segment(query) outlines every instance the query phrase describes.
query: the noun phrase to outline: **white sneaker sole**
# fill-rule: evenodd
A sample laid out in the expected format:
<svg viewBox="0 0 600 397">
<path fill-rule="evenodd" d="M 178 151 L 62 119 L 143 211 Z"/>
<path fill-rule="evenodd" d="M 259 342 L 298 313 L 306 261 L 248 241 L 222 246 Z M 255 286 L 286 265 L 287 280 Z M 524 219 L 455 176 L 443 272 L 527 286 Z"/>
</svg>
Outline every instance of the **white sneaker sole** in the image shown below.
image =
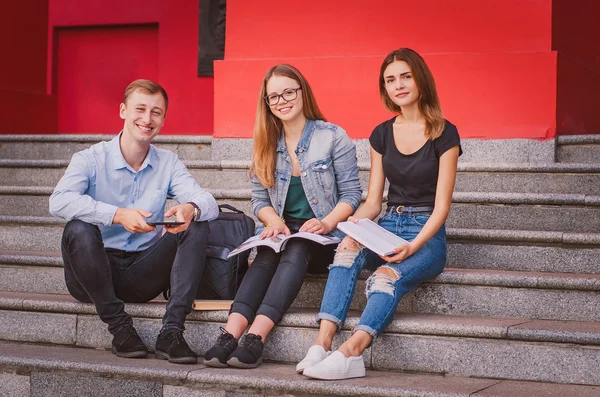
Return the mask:
<svg viewBox="0 0 600 397">
<path fill-rule="evenodd" d="M 366 373 L 365 369 L 358 369 L 347 372 L 341 373 L 311 373 L 310 369 L 307 374 L 306 369 L 303 373 L 303 375 L 312 378 L 322 380 L 341 380 L 361 377 L 365 377 Z"/>
</svg>

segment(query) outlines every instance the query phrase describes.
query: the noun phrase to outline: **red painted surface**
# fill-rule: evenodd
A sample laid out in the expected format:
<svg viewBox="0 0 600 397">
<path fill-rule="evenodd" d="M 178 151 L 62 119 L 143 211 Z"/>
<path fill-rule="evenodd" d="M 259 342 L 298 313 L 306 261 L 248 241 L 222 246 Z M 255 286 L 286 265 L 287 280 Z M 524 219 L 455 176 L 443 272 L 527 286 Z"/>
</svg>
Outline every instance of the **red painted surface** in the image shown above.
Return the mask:
<svg viewBox="0 0 600 397">
<path fill-rule="evenodd" d="M 69 28 L 57 30 L 56 90 L 58 101 L 58 131 L 62 133 L 106 133 L 120 130 L 124 124 L 118 115 L 119 104 L 122 99 L 124 87 L 137 78 L 145 78 L 158 81 L 158 66 L 156 62 L 146 62 L 147 58 L 154 60 L 158 58 L 158 25 L 129 27 Z"/>
<path fill-rule="evenodd" d="M 542 139 L 554 136 L 554 127 L 556 108 L 556 53 L 533 53 L 509 54 L 504 53 L 424 55 L 435 77 L 445 116 L 459 127 L 462 138 L 537 138 Z M 384 110 L 379 98 L 377 81 L 381 57 L 278 59 L 217 62 L 215 68 L 215 137 L 252 137 L 257 96 L 264 73 L 274 64 L 285 61 L 297 66 L 307 78 L 313 89 L 320 107 L 329 120 L 345 128 L 352 138 L 367 138 L 377 124 L 392 116 Z"/>
<path fill-rule="evenodd" d="M 268 0 L 227 0 L 227 27 L 226 60 L 269 58 L 329 57 L 367 55 L 379 56 L 401 46 L 415 48 L 424 53 L 549 51 L 551 44 L 551 22 L 552 0 L 430 0 L 410 1 L 388 0 L 304 0 L 296 5 Z"/>
<path fill-rule="evenodd" d="M 2 22 L 0 26 L 0 47 L 2 51 L 3 59 L 0 63 L 0 114 L 2 121 L 0 128 L 0 133 L 31 133 L 56 132 L 56 116 L 55 99 L 46 94 L 46 62 L 47 40 L 48 0 L 23 0 L 18 2 L 8 2 L 2 6 Z"/>
<path fill-rule="evenodd" d="M 553 0 L 552 29 L 552 49 L 557 51 L 577 63 L 592 71 L 600 73 L 600 33 L 598 29 L 598 18 L 600 15 L 600 2 L 593 0 Z"/>
<path fill-rule="evenodd" d="M 215 81 L 215 137 L 251 137 L 257 94 L 263 75 L 270 66 L 283 61 L 296 65 L 307 77 L 327 118 L 343 127 L 355 138 L 367 138 L 375 125 L 390 116 L 383 108 L 378 97 L 377 82 L 380 63 L 388 52 L 401 46 L 414 48 L 425 57 L 434 73 L 446 117 L 458 125 L 464 138 L 552 138 L 556 131 L 556 94 L 557 68 L 556 53 L 552 51 L 552 0 L 513 0 L 491 1 L 469 0 L 425 0 L 418 2 L 400 2 L 393 0 L 303 1 L 301 7 L 278 6 L 271 0 L 229 0 L 228 5 L 227 37 L 225 60 L 216 64 Z"/>
<path fill-rule="evenodd" d="M 560 54 L 558 58 L 558 84 L 557 91 L 558 95 L 557 108 L 557 130 L 560 135 L 573 134 L 600 134 L 600 118 L 598 118 L 598 107 L 600 103 L 599 97 L 600 87 L 600 73 L 594 71 L 571 59 L 566 55 Z"/>
<path fill-rule="evenodd" d="M 286 61 L 296 65 L 307 75 L 328 118 L 346 128 L 353 137 L 367 137 L 375 123 L 389 116 L 379 103 L 376 84 L 379 62 L 392 48 L 410 46 L 426 56 L 436 78 L 445 115 L 459 126 L 464 137 L 508 138 L 513 137 L 545 138 L 558 133 L 600 133 L 600 123 L 595 116 L 600 79 L 600 45 L 595 19 L 600 13 L 600 3 L 589 0 L 425 0 L 418 2 L 399 2 L 395 0 L 304 0 L 301 5 L 282 5 L 270 0 L 228 0 L 226 60 L 216 64 L 216 80 L 196 77 L 198 30 L 198 0 L 165 1 L 161 0 L 106 0 L 102 2 L 75 2 L 71 0 L 23 0 L 5 5 L 0 33 L 0 45 L 11 61 L 0 63 L 0 108 L 6 117 L 0 133 L 53 133 L 59 123 L 61 132 L 112 132 L 121 126 L 116 112 L 125 84 L 137 74 L 153 75 L 170 94 L 170 108 L 164 133 L 207 134 L 214 132 L 217 137 L 251 137 L 258 88 L 264 72 L 276 62 Z M 57 111 L 56 94 L 62 97 Z"/>
<path fill-rule="evenodd" d="M 558 94 L 557 111 L 557 129 L 559 134 L 600 134 L 600 120 L 598 116 L 598 110 L 600 86 L 600 37 L 597 20 L 600 13 L 600 2 L 584 0 L 553 0 L 553 49 L 559 52 L 557 90 Z"/>
<path fill-rule="evenodd" d="M 63 109 L 79 106 L 72 101 L 64 105 L 61 100 L 59 118 L 59 132 L 90 132 L 91 127 L 99 132 L 110 133 L 115 131 L 115 122 L 121 128 L 117 110 L 124 90 L 128 82 L 123 83 L 124 76 L 133 79 L 151 74 L 169 93 L 169 108 L 166 125 L 160 133 L 173 134 L 211 134 L 213 130 L 213 78 L 197 78 L 198 24 L 198 0 L 181 0 L 168 2 L 159 0 L 130 0 L 126 2 L 114 0 L 99 2 L 78 2 L 75 7 L 71 0 L 50 0 L 49 30 L 51 34 L 49 41 L 53 46 L 48 55 L 52 67 L 47 72 L 54 82 L 47 88 L 52 92 L 65 92 L 65 86 L 76 84 L 80 87 L 74 97 L 81 98 L 85 96 L 85 102 L 80 108 L 86 112 L 72 121 L 73 115 Z M 98 82 L 106 82 L 108 86 L 94 90 L 81 90 L 81 82 L 86 81 L 92 74 L 96 74 Z M 141 38 L 137 32 L 146 31 L 148 23 L 157 26 L 155 34 Z M 72 51 L 61 51 L 63 38 L 67 40 Z M 104 60 L 103 67 L 93 64 L 98 61 L 100 54 Z M 112 94 L 120 83 L 120 88 L 117 96 Z M 74 82 L 63 81 L 69 74 Z M 102 54 L 96 53 L 97 48 L 102 48 Z M 83 57 L 74 62 L 75 57 Z"/>
</svg>

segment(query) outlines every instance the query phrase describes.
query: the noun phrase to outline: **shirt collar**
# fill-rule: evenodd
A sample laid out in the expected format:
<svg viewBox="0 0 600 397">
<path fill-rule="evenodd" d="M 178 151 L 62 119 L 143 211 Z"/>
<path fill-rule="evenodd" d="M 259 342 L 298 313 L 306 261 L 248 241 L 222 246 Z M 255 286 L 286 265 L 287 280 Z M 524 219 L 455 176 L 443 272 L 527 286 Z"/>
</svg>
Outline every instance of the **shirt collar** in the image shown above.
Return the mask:
<svg viewBox="0 0 600 397">
<path fill-rule="evenodd" d="M 111 149 L 114 161 L 114 169 L 116 170 L 126 168 L 135 174 L 136 171 L 132 169 L 130 165 L 126 161 L 123 156 L 120 147 L 120 139 L 123 133 L 122 129 L 121 131 L 116 137 L 112 139 L 111 144 Z M 146 168 L 148 166 L 155 168 L 159 161 L 158 156 L 156 149 L 154 145 L 150 145 L 149 151 L 142 165 L 138 171 L 139 172 Z"/>
</svg>

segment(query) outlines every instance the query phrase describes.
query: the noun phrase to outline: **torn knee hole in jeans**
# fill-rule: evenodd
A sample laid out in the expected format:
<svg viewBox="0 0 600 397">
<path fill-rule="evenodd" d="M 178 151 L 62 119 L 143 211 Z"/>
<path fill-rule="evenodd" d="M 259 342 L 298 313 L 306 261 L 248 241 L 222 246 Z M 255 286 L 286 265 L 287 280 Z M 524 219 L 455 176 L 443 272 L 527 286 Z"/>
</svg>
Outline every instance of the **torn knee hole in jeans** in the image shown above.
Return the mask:
<svg viewBox="0 0 600 397">
<path fill-rule="evenodd" d="M 394 296 L 395 290 L 395 283 L 401 278 L 401 274 L 395 269 L 389 266 L 383 266 L 376 271 L 367 279 L 365 293 L 367 297 L 376 292 L 382 293 Z M 395 276 L 390 276 L 390 272 Z M 390 271 L 383 270 L 381 269 L 387 269 Z"/>
<path fill-rule="evenodd" d="M 336 253 L 334 257 L 333 263 L 329 267 L 330 269 L 334 267 L 343 267 L 348 268 L 352 267 L 355 259 L 358 255 L 361 249 L 361 247 L 356 243 L 348 243 L 341 246 L 336 249 Z"/>
</svg>

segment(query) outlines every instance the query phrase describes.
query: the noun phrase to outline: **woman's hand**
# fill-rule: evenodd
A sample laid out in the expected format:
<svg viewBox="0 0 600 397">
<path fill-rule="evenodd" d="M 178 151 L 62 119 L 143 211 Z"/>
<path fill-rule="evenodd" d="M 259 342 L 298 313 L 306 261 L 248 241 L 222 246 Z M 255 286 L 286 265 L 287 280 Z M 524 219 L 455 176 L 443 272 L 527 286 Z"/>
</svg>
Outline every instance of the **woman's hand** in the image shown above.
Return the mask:
<svg viewBox="0 0 600 397">
<path fill-rule="evenodd" d="M 307 232 L 317 234 L 324 234 L 329 233 L 332 229 L 328 226 L 326 222 L 318 220 L 317 218 L 312 218 L 305 222 L 299 230 L 301 232 Z"/>
<path fill-rule="evenodd" d="M 287 227 L 282 219 L 278 219 L 273 221 L 268 224 L 260 235 L 261 238 L 268 238 L 276 236 L 279 234 L 284 234 L 288 237 L 291 233 L 288 227 Z"/>
<path fill-rule="evenodd" d="M 391 256 L 380 256 L 387 262 L 391 262 L 398 263 L 404 260 L 416 252 L 417 249 L 413 243 L 404 244 L 398 247 L 394 248 L 395 255 Z"/>
</svg>

